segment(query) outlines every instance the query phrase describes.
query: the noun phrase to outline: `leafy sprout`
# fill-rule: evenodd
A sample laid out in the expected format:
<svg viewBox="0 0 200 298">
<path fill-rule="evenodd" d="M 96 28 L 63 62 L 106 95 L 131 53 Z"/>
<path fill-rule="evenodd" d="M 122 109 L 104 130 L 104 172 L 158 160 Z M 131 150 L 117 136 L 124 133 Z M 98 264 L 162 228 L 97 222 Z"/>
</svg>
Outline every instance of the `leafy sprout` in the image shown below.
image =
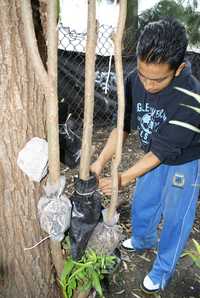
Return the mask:
<svg viewBox="0 0 200 298">
<path fill-rule="evenodd" d="M 73 296 L 74 290 L 78 289 L 82 292 L 89 290 L 93 288 L 95 289 L 100 297 L 103 297 L 103 293 L 101 285 L 101 282 L 105 274 L 108 274 L 116 264 L 116 256 L 110 256 L 98 255 L 92 250 L 87 250 L 81 260 L 77 262 L 70 257 L 66 260 L 64 264 L 64 268 L 59 281 L 63 289 L 63 293 L 65 298 L 70 298 Z"/>
<path fill-rule="evenodd" d="M 196 266 L 200 269 L 200 244 L 194 239 L 192 239 L 192 240 L 194 244 L 195 249 L 189 250 L 187 250 L 184 254 L 183 252 L 182 256 L 187 256 L 191 257 Z"/>
</svg>

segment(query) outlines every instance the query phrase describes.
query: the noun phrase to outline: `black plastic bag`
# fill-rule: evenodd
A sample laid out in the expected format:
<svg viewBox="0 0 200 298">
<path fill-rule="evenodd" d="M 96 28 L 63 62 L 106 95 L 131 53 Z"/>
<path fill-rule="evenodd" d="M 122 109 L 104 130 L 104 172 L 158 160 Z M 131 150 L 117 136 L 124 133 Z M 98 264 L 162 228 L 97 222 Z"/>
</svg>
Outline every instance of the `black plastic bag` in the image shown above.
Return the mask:
<svg viewBox="0 0 200 298">
<path fill-rule="evenodd" d="M 71 246 L 71 253 L 74 260 L 79 260 L 83 255 L 87 246 L 88 241 L 95 227 L 99 221 L 101 216 L 101 196 L 99 192 L 97 192 L 97 181 L 95 176 L 92 176 L 86 181 L 77 178 L 75 182 L 75 191 L 71 198 L 72 208 L 72 212 L 71 223 L 69 231 L 69 235 Z"/>
<path fill-rule="evenodd" d="M 64 164 L 68 166 L 70 168 L 74 168 L 79 164 L 80 160 L 81 144 L 81 140 L 78 134 L 77 133 L 77 129 L 75 124 L 75 120 L 72 119 L 71 114 L 70 114 L 64 124 L 59 124 L 59 133 L 60 153 L 60 161 Z"/>
</svg>

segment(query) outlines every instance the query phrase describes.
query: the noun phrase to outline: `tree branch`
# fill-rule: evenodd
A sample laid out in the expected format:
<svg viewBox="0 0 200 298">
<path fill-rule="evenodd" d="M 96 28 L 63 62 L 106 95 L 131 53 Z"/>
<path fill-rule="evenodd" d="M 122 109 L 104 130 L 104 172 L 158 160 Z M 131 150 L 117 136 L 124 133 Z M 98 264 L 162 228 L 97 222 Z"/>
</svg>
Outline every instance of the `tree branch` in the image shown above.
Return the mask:
<svg viewBox="0 0 200 298">
<path fill-rule="evenodd" d="M 24 26 L 25 30 L 24 31 L 25 42 L 29 55 L 32 64 L 36 74 L 37 74 L 36 79 L 37 79 L 39 83 L 45 90 L 48 89 L 48 76 L 41 59 L 38 49 L 37 42 L 34 29 L 33 23 L 32 10 L 30 2 L 30 0 L 21 0 L 21 11 L 22 19 Z"/>
</svg>

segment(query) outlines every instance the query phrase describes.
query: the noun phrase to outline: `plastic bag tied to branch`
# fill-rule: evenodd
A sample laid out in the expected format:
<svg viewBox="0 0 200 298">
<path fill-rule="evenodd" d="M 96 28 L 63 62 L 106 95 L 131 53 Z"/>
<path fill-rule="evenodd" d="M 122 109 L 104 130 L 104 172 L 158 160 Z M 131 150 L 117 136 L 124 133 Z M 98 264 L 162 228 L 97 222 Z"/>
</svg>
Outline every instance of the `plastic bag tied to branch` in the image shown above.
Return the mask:
<svg viewBox="0 0 200 298">
<path fill-rule="evenodd" d="M 71 217 L 71 212 L 72 206 L 70 201 L 63 192 L 64 190 L 66 178 L 63 176 L 61 176 L 59 186 L 58 188 L 47 183 L 47 184 L 44 188 L 45 194 L 40 199 L 38 203 L 38 213 L 40 224 L 42 229 L 49 234 L 52 240 L 61 241 L 64 237 L 65 231 L 69 229 Z"/>
<path fill-rule="evenodd" d="M 70 114 L 64 124 L 59 124 L 59 133 L 60 153 L 60 158 L 61 162 L 70 168 L 74 168 L 78 165 L 80 161 L 81 147 L 81 140 L 77 132 L 78 129 L 76 124 Z"/>
<path fill-rule="evenodd" d="M 71 223 L 69 231 L 69 234 L 71 246 L 71 252 L 73 259 L 78 260 L 82 257 L 84 253 L 89 239 L 95 227 L 100 220 L 101 212 L 101 196 L 97 189 L 97 180 L 95 176 L 90 176 L 88 180 L 82 180 L 79 178 L 75 178 L 75 190 L 74 194 L 70 197 L 72 204 L 72 212 Z"/>
</svg>

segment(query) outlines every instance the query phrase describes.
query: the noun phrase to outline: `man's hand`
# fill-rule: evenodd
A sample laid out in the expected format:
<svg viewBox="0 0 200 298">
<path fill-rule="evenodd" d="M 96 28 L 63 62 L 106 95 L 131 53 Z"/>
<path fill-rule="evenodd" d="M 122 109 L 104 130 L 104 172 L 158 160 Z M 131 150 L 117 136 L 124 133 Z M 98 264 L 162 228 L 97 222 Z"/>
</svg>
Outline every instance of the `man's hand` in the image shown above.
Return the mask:
<svg viewBox="0 0 200 298">
<path fill-rule="evenodd" d="M 112 195 L 112 177 L 105 177 L 107 178 L 103 178 L 99 179 L 99 187 L 100 189 L 105 195 L 110 196 Z"/>
<path fill-rule="evenodd" d="M 99 187 L 104 194 L 108 196 L 111 196 L 112 194 L 112 177 L 105 177 L 107 178 L 103 178 L 99 179 Z M 121 176 L 119 173 L 118 178 L 118 190 L 120 190 L 122 185 L 121 184 Z"/>
<path fill-rule="evenodd" d="M 95 162 L 91 164 L 90 169 L 91 172 L 96 174 L 97 177 L 99 177 L 103 169 L 103 167 L 101 163 L 97 160 Z"/>
<path fill-rule="evenodd" d="M 99 179 L 99 187 L 104 194 L 110 196 L 112 195 L 112 177 L 105 177 L 107 178 L 103 178 Z M 135 179 L 131 178 L 131 180 L 130 181 L 129 176 L 124 175 L 124 173 L 118 173 L 118 190 L 119 190 L 125 186 L 126 186 L 130 183 L 135 183 Z"/>
</svg>

